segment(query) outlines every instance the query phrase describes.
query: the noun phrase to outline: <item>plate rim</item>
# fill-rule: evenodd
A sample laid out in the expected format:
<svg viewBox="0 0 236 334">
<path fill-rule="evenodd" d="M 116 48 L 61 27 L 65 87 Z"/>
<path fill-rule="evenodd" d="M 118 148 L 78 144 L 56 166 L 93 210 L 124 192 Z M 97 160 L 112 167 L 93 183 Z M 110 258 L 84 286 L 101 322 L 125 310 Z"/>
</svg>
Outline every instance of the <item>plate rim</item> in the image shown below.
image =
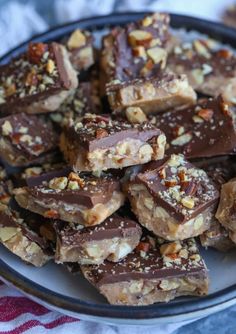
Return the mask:
<svg viewBox="0 0 236 334">
<path fill-rule="evenodd" d="M 211 308 L 219 308 L 225 304 L 228 303 L 236 298 L 236 284 L 219 291 L 203 297 L 193 297 L 189 300 L 183 301 L 176 299 L 175 304 L 165 303 L 160 303 L 144 306 L 130 306 L 103 304 L 99 304 L 85 301 L 58 293 L 47 288 L 35 282 L 21 274 L 11 267 L 4 261 L 0 259 L 0 277 L 24 293 L 37 299 L 62 311 L 64 310 L 78 314 L 94 316 L 102 318 L 122 319 L 126 320 L 130 319 L 137 320 L 168 319 L 185 315 L 186 316 L 205 311 Z"/>
<path fill-rule="evenodd" d="M 236 298 L 236 284 L 230 286 L 222 290 L 203 297 L 193 297 L 193 299 L 184 301 L 177 301 L 173 304 L 161 303 L 145 306 L 121 306 L 106 304 L 99 304 L 88 302 L 61 294 L 46 288 L 34 282 L 21 274 L 0 259 L 0 276 L 6 281 L 15 286 L 19 290 L 48 304 L 58 308 L 62 311 L 65 310 L 79 314 L 94 316 L 103 318 L 140 320 L 165 319 L 172 317 L 186 315 L 223 305 L 231 301 Z M 151 12 L 124 12 L 107 15 L 94 17 L 74 21 L 55 27 L 43 33 L 34 36 L 11 50 L 0 58 L 0 65 L 8 62 L 10 58 L 22 52 L 30 41 L 44 41 L 55 38 L 58 39 L 70 32 L 77 27 L 87 29 L 92 27 L 98 29 L 119 24 L 124 24 L 130 21 L 138 19 Z M 185 15 L 171 14 L 172 26 L 176 27 L 179 26 L 194 30 L 213 36 L 217 35 L 224 39 L 229 44 L 236 44 L 236 30 L 219 23 Z"/>
</svg>

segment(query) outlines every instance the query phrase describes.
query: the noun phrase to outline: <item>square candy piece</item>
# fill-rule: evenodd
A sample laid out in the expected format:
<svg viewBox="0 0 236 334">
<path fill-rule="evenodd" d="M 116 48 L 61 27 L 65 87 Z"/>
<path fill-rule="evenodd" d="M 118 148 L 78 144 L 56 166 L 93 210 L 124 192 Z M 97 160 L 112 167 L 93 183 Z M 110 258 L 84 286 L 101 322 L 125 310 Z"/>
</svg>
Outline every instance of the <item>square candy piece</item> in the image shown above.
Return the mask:
<svg viewBox="0 0 236 334">
<path fill-rule="evenodd" d="M 19 257 L 26 262 L 30 263 L 37 267 L 41 267 L 50 260 L 53 256 L 51 248 L 50 243 L 43 238 L 30 228 L 27 224 L 27 220 L 23 219 L 18 212 L 6 207 L 7 206 L 0 205 L 0 242 L 13 253 Z M 38 226 L 40 223 L 38 221 Z"/>
<path fill-rule="evenodd" d="M 137 217 L 141 225 L 154 232 L 156 235 L 168 240 L 180 240 L 199 235 L 209 228 L 212 220 L 219 196 L 219 193 L 215 185 L 203 170 L 197 168 L 184 159 L 183 155 L 172 155 L 163 165 L 151 170 L 139 173 L 128 185 L 128 195 L 131 205 L 133 211 Z"/>
<path fill-rule="evenodd" d="M 236 81 L 235 77 L 236 73 L 236 58 L 232 51 L 216 48 L 216 45 L 210 40 L 200 40 L 196 39 L 191 43 L 181 43 L 181 45 L 175 47 L 173 53 L 168 56 L 168 61 L 167 68 L 178 74 L 186 74 L 190 84 L 195 90 L 203 94 L 215 97 L 221 93 L 222 93 L 227 102 L 235 104 L 236 100 L 235 90 L 236 86 Z"/>
<path fill-rule="evenodd" d="M 58 143 L 58 136 L 53 127 L 50 121 L 45 121 L 44 118 L 40 118 L 34 115 L 29 115 L 22 113 L 11 115 L 0 119 L 0 144 L 1 148 L 0 157 L 10 165 L 15 166 L 26 166 L 35 163 L 47 161 L 55 155 Z"/>
<path fill-rule="evenodd" d="M 104 222 L 94 227 L 86 227 L 69 224 L 59 221 L 54 224 L 56 230 L 57 236 L 56 254 L 55 258 L 57 263 L 68 262 L 77 262 L 81 264 L 100 264 L 106 259 L 115 262 L 119 261 L 132 251 L 138 244 L 141 238 L 142 230 L 140 226 L 134 221 L 130 219 L 121 217 L 114 215 L 105 220 Z"/>
<path fill-rule="evenodd" d="M 93 65 L 95 61 L 93 45 L 93 37 L 89 31 L 81 31 L 80 29 L 76 29 L 70 36 L 66 44 L 70 57 L 70 60 L 74 68 L 78 71 L 86 70 Z"/>
<path fill-rule="evenodd" d="M 16 196 L 15 197 L 19 205 L 45 217 L 55 219 L 60 219 L 69 222 L 81 225 L 90 226 L 99 224 L 116 211 L 124 204 L 124 196 L 120 189 L 120 184 L 118 179 L 109 175 L 105 175 L 98 178 L 91 176 L 79 176 L 78 174 L 65 170 L 53 177 L 51 172 L 49 181 L 47 174 L 39 176 L 39 183 L 37 186 L 34 179 L 34 186 L 15 189 Z"/>
<path fill-rule="evenodd" d="M 160 13 L 155 13 L 145 17 L 141 20 L 128 24 L 124 28 L 118 27 L 112 29 L 110 33 L 103 38 L 102 52 L 100 62 L 101 68 L 107 83 L 116 80 L 123 82 L 129 81 L 137 78 L 150 77 L 159 74 L 160 69 L 165 68 L 167 55 L 167 51 L 164 48 L 169 37 L 169 24 L 170 18 L 168 14 Z"/>
<path fill-rule="evenodd" d="M 98 116 L 89 114 L 79 121 L 75 122 L 70 126 L 66 128 L 61 137 L 60 146 L 65 158 L 74 169 L 78 171 L 98 171 L 110 169 L 116 169 L 148 162 L 152 160 L 158 160 L 163 158 L 165 145 L 165 135 L 155 126 L 149 123 L 141 124 L 131 124 L 123 121 L 113 120 L 108 117 Z"/>
<path fill-rule="evenodd" d="M 57 110 L 60 105 L 67 96 L 70 89 L 76 88 L 78 84 L 77 75 L 70 62 L 68 54 L 64 46 L 54 42 L 50 44 L 38 43 L 30 43 L 27 52 L 17 58 L 12 60 L 9 64 L 3 65 L 0 68 L 0 113 L 5 114 L 21 112 L 31 113 L 40 113 L 53 111 Z"/>
<path fill-rule="evenodd" d="M 145 114 L 155 113 L 163 111 L 169 110 L 175 107 L 182 107 L 194 104 L 196 100 L 196 94 L 190 85 L 185 75 L 178 75 L 168 72 L 169 73 L 162 72 L 158 76 L 147 79 L 135 79 L 131 81 L 122 82 L 114 81 L 108 84 L 106 88 L 106 91 L 111 108 L 116 112 L 121 112 L 130 107 L 140 107 Z"/>
<path fill-rule="evenodd" d="M 164 242 L 155 244 L 155 240 L 151 238 L 148 243 L 146 239 L 140 243 L 134 252 L 130 254 L 123 260 L 117 263 L 112 263 L 107 261 L 99 265 L 81 266 L 82 271 L 87 280 L 95 286 L 107 299 L 111 304 L 120 305 L 149 305 L 158 302 L 167 302 L 179 296 L 190 295 L 202 296 L 208 293 L 208 279 L 207 270 L 204 262 L 199 253 L 194 239 L 190 239 L 182 242 Z"/>
<path fill-rule="evenodd" d="M 214 99 L 201 99 L 195 106 L 180 110 L 173 110 L 169 112 L 158 115 L 151 122 L 156 124 L 165 134 L 167 139 L 166 154 L 178 153 L 182 153 L 189 159 L 205 157 L 211 157 L 231 154 L 235 154 L 236 150 L 236 132 L 233 117 L 233 110 L 224 100 L 221 95 Z"/>
</svg>

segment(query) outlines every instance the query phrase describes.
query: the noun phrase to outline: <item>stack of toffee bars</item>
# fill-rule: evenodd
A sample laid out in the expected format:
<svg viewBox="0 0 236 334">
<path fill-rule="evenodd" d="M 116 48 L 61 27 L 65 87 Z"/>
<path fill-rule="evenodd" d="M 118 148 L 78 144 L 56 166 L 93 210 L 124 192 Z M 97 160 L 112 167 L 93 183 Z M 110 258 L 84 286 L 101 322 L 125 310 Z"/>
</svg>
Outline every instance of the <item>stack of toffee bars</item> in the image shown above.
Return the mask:
<svg viewBox="0 0 236 334">
<path fill-rule="evenodd" d="M 101 50 L 94 50 L 92 33 L 77 30 L 60 43 L 30 43 L 26 52 L 0 68 L 0 155 L 2 163 L 0 169 L 0 240 L 3 245 L 27 263 L 40 267 L 53 260 L 73 271 L 77 268 L 84 276 L 111 304 L 134 305 L 146 305 L 170 300 L 178 296 L 189 295 L 201 296 L 208 293 L 208 270 L 197 248 L 196 236 L 204 246 L 226 251 L 236 246 L 236 183 L 233 157 L 236 152 L 236 135 L 234 117 L 236 74 L 236 57 L 231 51 L 217 47 L 217 43 L 208 39 L 184 43 L 170 34 L 168 14 L 156 13 L 122 27 L 115 27 L 103 39 Z M 109 101 L 110 110 L 103 102 L 105 97 Z"/>
</svg>

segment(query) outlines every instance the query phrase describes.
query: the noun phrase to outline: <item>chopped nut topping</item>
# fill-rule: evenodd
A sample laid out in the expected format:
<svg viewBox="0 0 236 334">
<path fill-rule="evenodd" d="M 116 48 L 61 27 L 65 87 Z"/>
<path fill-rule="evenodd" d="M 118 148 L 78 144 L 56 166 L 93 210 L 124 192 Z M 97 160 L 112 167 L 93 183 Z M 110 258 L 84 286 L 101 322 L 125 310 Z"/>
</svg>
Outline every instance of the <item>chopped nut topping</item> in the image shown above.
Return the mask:
<svg viewBox="0 0 236 334">
<path fill-rule="evenodd" d="M 192 134 L 190 133 L 186 133 L 182 135 L 171 141 L 172 146 L 173 145 L 182 146 L 191 141 L 192 137 Z"/>
<path fill-rule="evenodd" d="M 132 49 L 132 53 L 135 57 L 139 57 L 144 59 L 144 61 L 147 57 L 146 51 L 144 47 L 142 46 L 137 46 Z"/>
<path fill-rule="evenodd" d="M 64 190 L 67 186 L 68 181 L 67 177 L 57 177 L 50 180 L 49 184 L 49 188 L 57 190 Z"/>
<path fill-rule="evenodd" d="M 47 50 L 47 45 L 43 43 L 30 43 L 28 49 L 28 55 L 30 62 L 37 64 L 39 64 L 43 55 Z"/>
<path fill-rule="evenodd" d="M 175 179 L 168 179 L 170 180 L 165 180 L 165 186 L 168 187 L 173 187 L 177 185 L 177 180 Z"/>
<path fill-rule="evenodd" d="M 49 74 L 53 73 L 53 72 L 55 68 L 55 62 L 51 59 L 49 59 L 46 66 L 46 69 Z"/>
<path fill-rule="evenodd" d="M 82 30 L 76 29 L 71 35 L 67 43 L 69 49 L 74 49 L 79 48 L 85 45 L 86 43 L 86 36 L 80 31 Z"/>
<path fill-rule="evenodd" d="M 51 209 L 46 211 L 45 210 L 44 215 L 45 217 L 54 219 L 58 219 L 60 216 L 58 212 L 55 210 Z"/>
<path fill-rule="evenodd" d="M 69 181 L 68 184 L 68 189 L 75 190 L 79 189 L 80 187 L 77 181 Z"/>
<path fill-rule="evenodd" d="M 7 136 L 13 132 L 13 130 L 12 126 L 10 122 L 6 120 L 2 126 L 2 132 L 4 136 Z"/>
<path fill-rule="evenodd" d="M 131 46 L 135 47 L 136 46 L 143 46 L 148 47 L 153 37 L 151 33 L 144 30 L 133 30 L 133 31 L 129 33 L 128 40 Z"/>
<path fill-rule="evenodd" d="M 145 27 L 150 26 L 153 22 L 153 20 L 151 16 L 149 16 L 145 17 L 142 21 L 142 25 Z"/>
<path fill-rule="evenodd" d="M 193 199 L 194 198 L 192 198 L 188 196 L 185 196 L 187 197 L 183 197 L 181 200 L 181 203 L 186 207 L 189 209 L 192 209 L 194 207 L 195 203 Z"/>
<path fill-rule="evenodd" d="M 96 138 L 100 139 L 108 136 L 108 132 L 104 129 L 100 128 L 96 130 Z"/>
<path fill-rule="evenodd" d="M 177 253 L 181 250 L 182 246 L 181 246 L 180 242 L 176 241 L 177 242 L 166 243 L 160 246 L 160 251 L 162 255 L 176 254 Z"/>
<path fill-rule="evenodd" d="M 209 52 L 207 47 L 205 46 L 203 42 L 199 40 L 195 40 L 193 43 L 194 46 L 198 54 L 203 56 L 207 58 L 210 58 L 211 56 Z"/>
<path fill-rule="evenodd" d="M 145 114 L 142 110 L 141 108 L 137 107 L 130 107 L 126 109 L 126 116 L 129 122 L 134 123 L 139 123 L 139 124 L 143 123 L 147 121 L 147 118 Z"/>
<path fill-rule="evenodd" d="M 197 85 L 199 85 L 203 84 L 204 80 L 203 70 L 201 69 L 195 69 L 191 71 L 192 76 L 194 79 Z"/>
<path fill-rule="evenodd" d="M 161 69 L 164 69 L 166 65 L 167 55 L 167 51 L 164 49 L 159 47 L 155 47 L 147 50 L 147 55 L 150 57 L 154 64 L 155 64 L 161 63 Z"/>
<path fill-rule="evenodd" d="M 213 116 L 214 111 L 210 109 L 202 109 L 198 112 L 198 116 L 199 116 L 205 120 L 205 121 L 209 121 Z"/>
<path fill-rule="evenodd" d="M 73 172 L 71 172 L 68 177 L 68 178 L 70 181 L 74 181 L 78 183 L 79 187 L 83 188 L 85 185 L 85 181 L 77 174 Z"/>
</svg>

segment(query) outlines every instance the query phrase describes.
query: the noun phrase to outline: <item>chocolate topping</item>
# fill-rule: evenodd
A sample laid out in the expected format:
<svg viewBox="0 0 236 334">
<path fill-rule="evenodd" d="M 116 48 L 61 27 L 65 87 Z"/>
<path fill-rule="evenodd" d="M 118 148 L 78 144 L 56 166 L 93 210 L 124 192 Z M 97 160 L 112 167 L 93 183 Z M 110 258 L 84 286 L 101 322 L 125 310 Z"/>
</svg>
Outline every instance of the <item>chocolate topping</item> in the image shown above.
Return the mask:
<svg viewBox="0 0 236 334">
<path fill-rule="evenodd" d="M 97 203 L 105 203 L 110 200 L 114 191 L 120 190 L 120 184 L 117 178 L 115 178 L 109 175 L 103 176 L 99 178 L 94 177 L 85 175 L 82 179 L 84 183 L 83 186 L 75 190 L 72 190 L 68 188 L 63 190 L 57 189 L 51 189 L 48 184 L 48 177 L 46 173 L 45 177 L 45 181 L 43 175 L 39 177 L 41 185 L 25 188 L 31 196 L 35 198 L 40 201 L 61 201 L 68 204 L 75 204 L 83 206 L 90 208 L 94 207 Z M 65 176 L 69 174 L 62 170 L 60 176 Z M 58 172 L 57 177 L 60 177 Z"/>
<path fill-rule="evenodd" d="M 235 154 L 236 150 L 236 136 L 235 127 L 230 108 L 223 100 L 224 99 L 220 96 L 214 99 L 204 100 L 200 100 L 197 105 L 183 110 L 173 110 L 156 116 L 156 124 L 166 135 L 168 144 L 166 148 L 166 154 L 178 153 L 182 153 L 188 158 L 210 157 L 215 156 L 231 154 Z"/>
<path fill-rule="evenodd" d="M 128 138 L 134 139 L 138 139 L 145 142 L 155 137 L 159 136 L 162 132 L 155 126 L 149 123 L 141 124 L 132 124 L 123 121 L 113 120 L 109 117 L 99 116 L 87 114 L 81 121 L 76 122 L 66 130 L 66 134 L 71 142 L 77 145 L 80 144 L 84 148 L 90 151 L 92 151 L 98 148 L 102 149 L 114 146 L 120 141 L 124 140 Z"/>
<path fill-rule="evenodd" d="M 156 249 L 151 248 L 146 252 L 141 251 L 140 254 L 137 250 L 128 255 L 125 259 L 117 263 L 113 263 L 106 261 L 102 264 L 98 265 L 83 266 L 81 267 L 83 271 L 96 286 L 101 286 L 105 284 L 143 279 L 166 279 L 174 277 L 183 277 L 191 275 L 206 275 L 206 268 L 204 262 L 201 258 L 197 249 L 194 239 L 188 239 L 188 240 L 181 242 L 181 249 L 178 253 L 169 254 L 164 256 L 160 254 L 160 249 L 158 245 Z M 181 250 L 185 253 L 185 258 L 181 256 Z"/>
<path fill-rule="evenodd" d="M 14 59 L 8 64 L 0 67 L 0 111 L 9 113 L 16 112 L 19 105 L 23 106 L 27 106 L 32 103 L 58 93 L 63 89 L 71 89 L 71 83 L 63 65 L 63 61 L 62 46 L 54 42 L 50 44 L 36 43 L 29 44 L 28 51 L 19 57 Z"/>
<path fill-rule="evenodd" d="M 174 49 L 173 53 L 168 56 L 168 65 L 174 66 L 178 67 L 183 66 L 184 71 L 191 71 L 197 69 L 201 71 L 204 76 L 227 77 L 234 77 L 236 72 L 236 58 L 232 52 L 226 49 L 212 50 L 208 44 L 208 40 L 196 40 L 192 43 L 186 43 L 180 46 L 178 46 Z"/>
<path fill-rule="evenodd" d="M 60 221 L 55 221 L 54 225 L 57 232 L 57 236 L 59 237 L 62 244 L 66 246 L 79 245 L 85 242 L 100 240 L 116 238 L 116 237 L 123 238 L 129 237 L 133 235 L 140 234 L 141 237 L 141 228 L 135 221 L 115 215 L 107 219 L 102 223 L 97 226 L 81 228 L 78 228 L 78 225 L 74 225 L 70 224 Z"/>
<path fill-rule="evenodd" d="M 172 155 L 170 159 L 166 161 L 163 165 L 153 170 L 148 170 L 137 175 L 133 183 L 140 183 L 144 184 L 148 191 L 153 197 L 157 205 L 163 207 L 175 219 L 180 223 L 185 223 L 190 219 L 196 216 L 210 206 L 215 205 L 219 197 L 219 193 L 216 188 L 214 183 L 210 179 L 204 171 L 195 167 L 190 163 L 185 160 L 183 156 L 179 155 Z"/>
</svg>

